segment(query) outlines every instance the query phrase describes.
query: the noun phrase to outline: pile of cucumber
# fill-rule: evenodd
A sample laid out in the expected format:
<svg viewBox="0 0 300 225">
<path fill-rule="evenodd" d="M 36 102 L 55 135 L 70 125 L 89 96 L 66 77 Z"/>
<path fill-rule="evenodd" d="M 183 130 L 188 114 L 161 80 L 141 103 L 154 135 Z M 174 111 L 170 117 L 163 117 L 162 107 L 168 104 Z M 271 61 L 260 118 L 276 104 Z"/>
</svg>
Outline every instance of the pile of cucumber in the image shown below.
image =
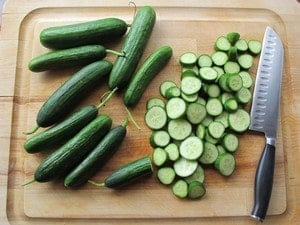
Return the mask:
<svg viewBox="0 0 300 225">
<path fill-rule="evenodd" d="M 153 148 L 153 162 L 157 169 L 157 178 L 163 184 L 171 186 L 173 194 L 180 198 L 200 198 L 206 194 L 204 169 L 213 167 L 222 175 L 227 177 L 233 174 L 236 164 L 234 153 L 239 149 L 239 134 L 246 131 L 250 124 L 250 115 L 246 109 L 252 98 L 251 88 L 253 81 L 249 70 L 253 64 L 255 56 L 259 55 L 261 48 L 261 42 L 256 40 L 247 41 L 241 38 L 239 33 L 231 32 L 224 36 L 219 37 L 215 42 L 215 51 L 212 55 L 204 54 L 198 55 L 192 52 L 188 52 L 181 55 L 179 61 L 182 68 L 180 85 L 171 80 L 163 81 L 160 86 L 160 93 L 162 97 L 153 97 L 147 101 L 145 117 L 145 122 L 152 131 L 150 143 Z"/>
<path fill-rule="evenodd" d="M 46 129 L 27 139 L 23 146 L 28 153 L 36 153 L 51 148 L 56 149 L 45 158 L 35 171 L 33 180 L 26 183 L 28 184 L 34 181 L 41 182 L 46 182 L 56 179 L 63 179 L 65 187 L 75 187 L 89 182 L 98 186 L 104 186 L 112 188 L 117 188 L 153 172 L 152 162 L 149 156 L 134 160 L 114 171 L 103 183 L 99 184 L 90 180 L 113 155 L 117 150 L 126 136 L 128 119 L 124 118 L 124 123 L 112 128 L 112 118 L 108 115 L 98 114 L 98 110 L 106 104 L 116 91 L 124 90 L 124 103 L 128 108 L 136 105 L 150 82 L 168 62 L 172 55 L 172 48 L 168 46 L 163 46 L 157 49 L 137 68 L 151 35 L 156 19 L 155 10 L 149 6 L 144 6 L 137 11 L 130 27 L 123 20 L 116 18 L 108 18 L 82 23 L 46 28 L 40 34 L 40 44 L 52 50 L 29 61 L 29 69 L 34 72 L 81 66 L 81 68 L 60 86 L 44 103 L 39 110 L 36 121 L 37 125 L 29 134 L 35 133 L 40 126 Z M 79 100 L 85 97 L 87 92 L 91 92 L 98 83 L 105 82 L 103 78 L 108 76 L 108 86 L 110 91 L 99 105 L 89 105 L 76 109 Z M 102 44 L 118 39 L 126 35 L 120 52 L 106 49 Z M 113 63 L 105 59 L 107 53 L 112 53 L 117 56 Z"/>
</svg>

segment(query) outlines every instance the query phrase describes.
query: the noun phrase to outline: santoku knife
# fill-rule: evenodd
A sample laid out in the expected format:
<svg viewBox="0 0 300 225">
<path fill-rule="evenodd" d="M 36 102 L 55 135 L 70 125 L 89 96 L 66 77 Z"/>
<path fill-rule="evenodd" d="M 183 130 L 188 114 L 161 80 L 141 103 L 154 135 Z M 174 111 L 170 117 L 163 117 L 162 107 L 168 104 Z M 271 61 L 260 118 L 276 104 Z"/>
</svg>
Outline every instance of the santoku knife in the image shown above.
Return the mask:
<svg viewBox="0 0 300 225">
<path fill-rule="evenodd" d="M 249 129 L 254 131 L 263 132 L 265 135 L 266 141 L 265 146 L 256 171 L 254 195 L 254 206 L 251 215 L 254 218 L 262 222 L 265 218 L 270 200 L 272 190 L 274 173 L 275 155 L 277 128 L 280 104 L 281 86 L 283 67 L 284 49 L 281 41 L 278 35 L 271 27 L 267 27 L 264 36 L 255 85 L 255 86 L 251 111 L 251 123 Z"/>
</svg>

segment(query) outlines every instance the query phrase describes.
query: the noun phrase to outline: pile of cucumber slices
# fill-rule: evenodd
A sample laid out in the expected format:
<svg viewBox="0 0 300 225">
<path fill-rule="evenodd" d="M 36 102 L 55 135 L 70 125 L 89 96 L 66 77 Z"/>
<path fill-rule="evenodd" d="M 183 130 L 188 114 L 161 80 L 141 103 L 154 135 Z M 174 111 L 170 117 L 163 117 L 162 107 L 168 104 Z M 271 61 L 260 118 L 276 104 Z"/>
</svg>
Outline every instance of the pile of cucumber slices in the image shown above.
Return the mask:
<svg viewBox="0 0 300 225">
<path fill-rule="evenodd" d="M 232 176 L 236 166 L 234 154 L 239 149 L 239 134 L 246 131 L 250 124 L 250 115 L 246 109 L 252 98 L 251 88 L 253 81 L 249 69 L 253 66 L 255 56 L 259 55 L 261 48 L 261 42 L 256 40 L 247 41 L 241 38 L 238 32 L 232 32 L 218 38 L 215 43 L 215 51 L 212 55 L 204 54 L 198 55 L 192 52 L 188 52 L 181 55 L 179 61 L 182 68 L 180 85 L 171 80 L 166 80 L 161 83 L 160 88 L 161 97 L 155 97 L 148 99 L 146 107 L 145 122 L 152 131 L 150 143 L 153 148 L 153 163 L 157 168 L 157 178 L 163 184 L 171 186 L 173 194 L 180 198 L 188 197 L 193 199 L 200 198 L 206 193 L 205 182 L 205 168 L 212 167 L 219 171 L 222 176 Z"/>
</svg>

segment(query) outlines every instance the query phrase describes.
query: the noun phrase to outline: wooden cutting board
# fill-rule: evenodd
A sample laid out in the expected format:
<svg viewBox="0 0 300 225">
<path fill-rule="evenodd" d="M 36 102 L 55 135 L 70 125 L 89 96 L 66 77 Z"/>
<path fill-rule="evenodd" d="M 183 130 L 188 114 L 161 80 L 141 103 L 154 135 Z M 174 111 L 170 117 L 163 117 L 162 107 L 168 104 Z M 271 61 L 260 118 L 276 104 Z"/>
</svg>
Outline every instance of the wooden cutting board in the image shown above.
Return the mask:
<svg viewBox="0 0 300 225">
<path fill-rule="evenodd" d="M 115 16 L 123 19 L 131 23 L 134 9 L 122 4 L 111 6 L 84 7 L 80 9 L 66 5 L 55 4 L 50 7 L 30 5 L 26 14 L 13 10 L 11 0 L 3 21 L 0 44 L 1 54 L 1 71 L 5 71 L 5 76 L 1 80 L 1 112 L 5 115 L 0 119 L 5 128 L 1 133 L 1 142 L 5 148 L 5 152 L 1 152 L 1 176 L 3 170 L 5 175 L 1 177 L 2 202 L 1 209 L 7 212 L 2 221 L 14 222 L 22 224 L 48 224 L 59 223 L 74 224 L 78 220 L 90 225 L 102 221 L 117 221 L 125 217 L 129 222 L 133 219 L 151 220 L 176 218 L 183 219 L 196 218 L 194 219 L 246 217 L 250 214 L 253 203 L 253 182 L 257 163 L 264 145 L 264 135 L 248 132 L 241 136 L 240 150 L 236 153 L 237 169 L 232 177 L 224 178 L 211 168 L 206 171 L 206 183 L 207 195 L 199 201 L 179 200 L 172 195 L 170 187 L 161 186 L 154 175 L 142 181 L 118 191 L 95 188 L 88 184 L 75 190 L 67 190 L 60 181 L 43 184 L 35 183 L 22 188 L 21 184 L 32 178 L 35 169 L 41 161 L 50 152 L 33 155 L 26 154 L 22 146 L 27 137 L 22 133 L 34 127 L 36 115 L 41 105 L 54 90 L 79 68 L 34 74 L 27 69 L 27 64 L 31 58 L 47 51 L 38 41 L 39 34 L 42 29 L 51 26 L 86 21 L 104 17 Z M 157 13 L 157 21 L 152 35 L 142 60 L 154 50 L 162 45 L 168 44 L 173 48 L 174 54 L 169 64 L 153 81 L 138 105 L 131 111 L 142 130 L 138 130 L 130 123 L 128 127 L 128 133 L 118 152 L 100 172 L 93 179 L 100 181 L 114 169 L 125 163 L 143 156 L 153 154 L 149 141 L 150 131 L 144 123 L 145 103 L 150 97 L 159 96 L 158 86 L 164 80 L 169 79 L 179 83 L 180 73 L 179 56 L 185 52 L 190 51 L 200 54 L 213 52 L 213 43 L 217 37 L 231 31 L 238 31 L 246 39 L 262 39 L 266 26 L 272 26 L 279 34 L 288 50 L 286 26 L 278 14 L 269 10 L 257 8 L 242 8 L 236 9 L 224 7 L 217 8 L 209 7 L 170 7 L 157 5 L 155 8 Z M 289 68 L 285 67 L 282 93 L 283 97 L 277 147 L 276 164 L 273 192 L 268 215 L 281 215 L 287 210 L 286 139 L 291 125 L 289 106 L 292 100 L 285 96 L 293 96 Z M 122 93 L 118 93 L 100 112 L 109 114 L 113 120 L 113 126 L 120 124 L 126 116 L 122 100 Z M 108 90 L 107 81 L 103 79 L 103 84 L 99 85 L 87 98 L 79 100 L 79 105 L 96 104 L 104 93 Z M 16 48 L 16 54 L 5 56 L 11 44 Z M 116 50 L 120 49 L 121 41 L 106 47 Z M 251 70 L 254 79 L 257 62 Z M 114 56 L 108 56 L 108 60 L 114 61 Z M 18 29 L 7 28 L 15 25 Z"/>
</svg>

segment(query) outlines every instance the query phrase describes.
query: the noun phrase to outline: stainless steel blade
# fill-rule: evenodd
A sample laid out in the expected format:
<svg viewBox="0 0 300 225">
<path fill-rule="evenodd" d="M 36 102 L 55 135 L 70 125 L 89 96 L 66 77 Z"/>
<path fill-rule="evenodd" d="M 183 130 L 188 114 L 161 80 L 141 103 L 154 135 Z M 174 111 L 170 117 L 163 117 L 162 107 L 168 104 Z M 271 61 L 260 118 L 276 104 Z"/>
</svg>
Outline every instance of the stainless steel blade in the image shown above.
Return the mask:
<svg viewBox="0 0 300 225">
<path fill-rule="evenodd" d="M 258 66 L 257 76 L 255 86 L 251 111 L 251 123 L 249 129 L 265 133 L 267 139 L 274 145 L 276 137 L 279 111 L 280 100 L 281 92 L 281 84 L 283 68 L 283 63 L 284 51 L 282 43 L 278 35 L 271 27 L 267 27 L 265 32 L 261 54 Z"/>
</svg>

